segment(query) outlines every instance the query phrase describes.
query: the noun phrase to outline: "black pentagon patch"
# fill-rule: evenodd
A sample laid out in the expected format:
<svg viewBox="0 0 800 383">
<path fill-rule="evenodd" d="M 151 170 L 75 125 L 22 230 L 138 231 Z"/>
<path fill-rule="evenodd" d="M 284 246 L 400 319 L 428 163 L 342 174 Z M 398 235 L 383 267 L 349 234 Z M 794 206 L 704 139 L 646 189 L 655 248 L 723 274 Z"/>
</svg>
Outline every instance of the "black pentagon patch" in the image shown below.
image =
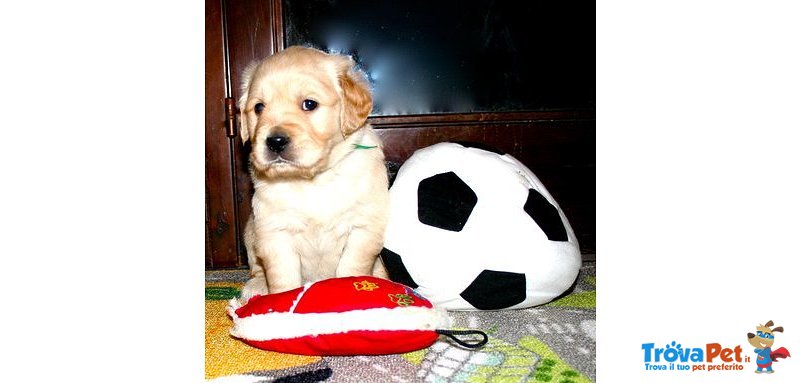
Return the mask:
<svg viewBox="0 0 800 383">
<path fill-rule="evenodd" d="M 412 288 L 416 288 L 420 286 L 413 280 L 404 264 L 403 263 L 401 257 L 396 253 L 388 249 L 384 248 L 380 252 L 381 259 L 389 275 L 390 280 L 400 283 Z"/>
<path fill-rule="evenodd" d="M 533 189 L 529 189 L 529 193 L 524 208 L 525 212 L 533 219 L 546 235 L 550 241 L 568 241 L 567 233 L 557 209 L 545 198 L 537 191 Z"/>
<path fill-rule="evenodd" d="M 454 141 L 454 143 L 458 144 L 464 147 L 471 148 L 481 149 L 482 150 L 500 155 L 505 155 L 506 153 L 494 147 L 484 143 L 480 143 L 467 141 Z"/>
<path fill-rule="evenodd" d="M 421 223 L 438 228 L 457 232 L 462 230 L 477 202 L 477 196 L 473 190 L 453 172 L 448 172 L 435 175 L 420 181 L 418 188 L 418 218 Z"/>
<path fill-rule="evenodd" d="M 465 300 L 477 309 L 484 310 L 496 310 L 508 308 L 524 301 L 526 297 L 526 278 L 524 274 L 489 270 L 485 270 L 478 275 L 478 277 L 459 295 Z"/>
</svg>

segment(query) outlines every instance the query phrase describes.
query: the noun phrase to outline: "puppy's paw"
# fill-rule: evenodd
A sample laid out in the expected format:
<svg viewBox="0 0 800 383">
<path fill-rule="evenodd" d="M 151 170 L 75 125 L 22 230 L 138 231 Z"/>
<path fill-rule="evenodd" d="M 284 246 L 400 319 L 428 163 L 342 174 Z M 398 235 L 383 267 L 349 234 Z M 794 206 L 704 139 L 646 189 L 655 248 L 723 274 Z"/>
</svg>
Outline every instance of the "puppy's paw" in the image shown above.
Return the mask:
<svg viewBox="0 0 800 383">
<path fill-rule="evenodd" d="M 254 277 L 247 281 L 242 289 L 239 300 L 244 304 L 248 302 L 252 297 L 259 295 L 265 295 L 269 294 L 269 292 L 266 279 L 262 277 Z"/>
</svg>

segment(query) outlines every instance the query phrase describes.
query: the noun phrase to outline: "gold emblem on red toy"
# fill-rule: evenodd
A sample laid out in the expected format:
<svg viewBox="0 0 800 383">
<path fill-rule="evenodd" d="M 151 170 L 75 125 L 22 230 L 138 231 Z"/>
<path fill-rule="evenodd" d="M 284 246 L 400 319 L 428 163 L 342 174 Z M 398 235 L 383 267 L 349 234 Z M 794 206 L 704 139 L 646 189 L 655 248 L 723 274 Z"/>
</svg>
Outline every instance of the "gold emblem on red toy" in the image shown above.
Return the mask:
<svg viewBox="0 0 800 383">
<path fill-rule="evenodd" d="M 379 286 L 375 283 L 370 282 L 366 280 L 364 280 L 360 282 L 354 282 L 353 284 L 355 288 L 355 290 L 360 291 L 372 291 L 379 288 Z"/>
<path fill-rule="evenodd" d="M 415 302 L 413 298 L 409 295 L 405 294 L 388 294 L 390 300 L 400 306 L 408 306 L 414 303 Z"/>
</svg>

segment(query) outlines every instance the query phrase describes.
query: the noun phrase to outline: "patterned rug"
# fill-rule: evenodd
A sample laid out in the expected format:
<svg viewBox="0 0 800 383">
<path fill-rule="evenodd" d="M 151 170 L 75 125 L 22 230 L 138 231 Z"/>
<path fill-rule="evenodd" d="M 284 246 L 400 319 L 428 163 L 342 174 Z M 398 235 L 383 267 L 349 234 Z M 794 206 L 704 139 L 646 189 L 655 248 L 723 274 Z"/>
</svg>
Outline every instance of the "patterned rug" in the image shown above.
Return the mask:
<svg viewBox="0 0 800 383">
<path fill-rule="evenodd" d="M 410 382 L 534 382 L 567 383 L 590 382 L 595 381 L 595 263 L 586 263 L 582 267 L 574 288 L 566 295 L 548 304 L 528 309 L 487 312 L 450 312 L 454 328 L 473 328 L 485 331 L 490 337 L 489 343 L 480 350 L 472 351 L 464 349 L 442 337 L 430 348 L 401 355 L 338 357 L 299 356 L 265 351 L 251 347 L 228 335 L 233 323 L 226 313 L 227 300 L 237 296 L 247 276 L 246 271 L 210 271 L 206 273 L 206 351 L 205 372 L 207 380 L 215 383 L 238 382 L 308 383 L 317 382 L 351 382 L 355 383 Z"/>
</svg>

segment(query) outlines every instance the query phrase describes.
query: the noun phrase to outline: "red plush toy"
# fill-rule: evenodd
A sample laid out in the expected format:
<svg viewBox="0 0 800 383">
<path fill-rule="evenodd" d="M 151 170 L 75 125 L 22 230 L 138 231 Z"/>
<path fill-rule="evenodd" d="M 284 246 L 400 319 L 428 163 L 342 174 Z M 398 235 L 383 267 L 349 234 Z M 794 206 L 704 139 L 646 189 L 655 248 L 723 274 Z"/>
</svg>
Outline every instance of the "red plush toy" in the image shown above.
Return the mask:
<svg viewBox="0 0 800 383">
<path fill-rule="evenodd" d="M 305 355 L 376 355 L 408 352 L 428 347 L 434 343 L 440 335 L 447 335 L 463 346 L 473 348 L 482 347 L 488 340 L 485 334 L 479 331 L 456 331 L 440 330 L 449 326 L 449 319 L 445 311 L 434 308 L 432 304 L 409 287 L 384 279 L 368 276 L 329 279 L 309 284 L 287 292 L 253 297 L 243 307 L 237 299 L 231 300 L 227 311 L 234 323 L 231 334 L 252 346 L 271 351 Z M 482 340 L 468 343 L 458 339 L 453 335 L 468 335 L 473 334 L 482 336 Z"/>
</svg>

